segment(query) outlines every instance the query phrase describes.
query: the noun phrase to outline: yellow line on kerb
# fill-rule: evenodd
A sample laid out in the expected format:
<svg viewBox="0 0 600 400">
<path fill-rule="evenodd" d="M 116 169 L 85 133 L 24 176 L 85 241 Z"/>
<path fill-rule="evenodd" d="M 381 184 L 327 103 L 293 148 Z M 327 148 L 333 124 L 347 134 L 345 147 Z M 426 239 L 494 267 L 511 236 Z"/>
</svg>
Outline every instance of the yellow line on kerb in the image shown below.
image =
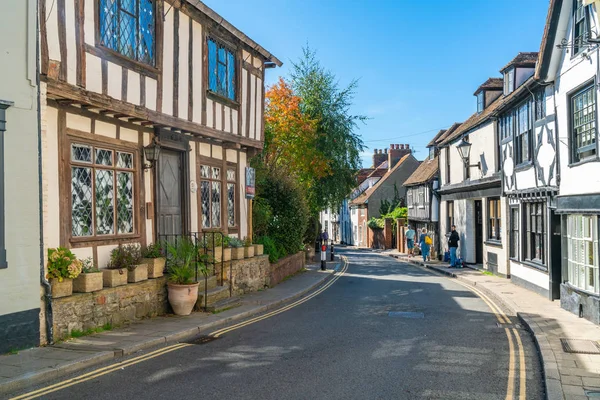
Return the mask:
<svg viewBox="0 0 600 400">
<path fill-rule="evenodd" d="M 348 269 L 348 264 L 347 257 L 343 256 L 344 266 L 339 272 L 336 272 L 334 277 L 322 287 L 309 295 L 286 306 L 268 313 L 245 321 L 232 326 L 215 331 L 208 335 L 214 337 L 219 337 L 224 334 L 263 320 L 287 311 L 317 296 L 335 283 Z"/>
<path fill-rule="evenodd" d="M 507 336 L 509 345 L 509 363 L 508 378 L 507 389 L 506 400 L 514 400 L 514 395 L 515 376 L 514 365 L 515 362 L 514 357 L 514 346 L 513 342 L 512 337 L 508 328 L 505 328 L 505 332 Z"/>
<path fill-rule="evenodd" d="M 157 350 L 144 355 L 133 358 L 126 361 L 115 364 L 92 371 L 83 375 L 60 382 L 13 398 L 10 400 L 19 400 L 32 399 L 81 383 L 107 374 L 126 367 L 137 364 L 142 362 L 191 345 L 183 343 L 179 343 L 166 347 Z"/>
</svg>

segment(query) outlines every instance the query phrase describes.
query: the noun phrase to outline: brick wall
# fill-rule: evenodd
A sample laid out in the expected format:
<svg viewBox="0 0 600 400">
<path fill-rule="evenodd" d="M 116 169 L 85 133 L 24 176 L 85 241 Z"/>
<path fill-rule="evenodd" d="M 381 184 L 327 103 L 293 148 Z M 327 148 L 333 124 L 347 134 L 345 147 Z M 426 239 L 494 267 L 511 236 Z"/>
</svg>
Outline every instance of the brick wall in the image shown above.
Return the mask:
<svg viewBox="0 0 600 400">
<path fill-rule="evenodd" d="M 305 257 L 304 252 L 300 252 L 293 255 L 284 258 L 280 260 L 276 263 L 271 265 L 270 282 L 270 286 L 274 286 L 281 282 L 286 277 L 294 274 L 304 268 L 305 264 Z"/>
</svg>

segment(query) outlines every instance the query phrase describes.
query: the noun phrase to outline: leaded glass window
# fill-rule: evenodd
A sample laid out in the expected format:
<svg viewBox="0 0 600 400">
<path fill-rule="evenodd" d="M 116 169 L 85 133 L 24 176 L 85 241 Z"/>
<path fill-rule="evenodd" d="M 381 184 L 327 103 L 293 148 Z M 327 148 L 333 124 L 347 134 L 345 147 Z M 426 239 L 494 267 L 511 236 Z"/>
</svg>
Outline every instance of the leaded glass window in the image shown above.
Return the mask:
<svg viewBox="0 0 600 400">
<path fill-rule="evenodd" d="M 117 151 L 89 145 L 73 143 L 71 147 L 71 231 L 73 237 L 85 237 L 121 235 L 134 233 L 134 162 L 132 153 Z"/>
<path fill-rule="evenodd" d="M 208 72 L 209 90 L 219 95 L 232 100 L 236 100 L 236 65 L 235 52 L 226 46 L 212 38 L 207 37 L 208 61 Z"/>
<path fill-rule="evenodd" d="M 213 167 L 205 165 L 200 165 L 200 189 L 202 221 L 202 228 L 216 228 L 221 227 L 221 168 L 217 167 Z"/>
<path fill-rule="evenodd" d="M 133 60 L 154 66 L 155 62 L 154 52 L 155 44 L 155 9 L 153 0 L 99 0 L 99 23 L 101 44 Z"/>
<path fill-rule="evenodd" d="M 592 157 L 596 155 L 596 105 L 595 86 L 592 84 L 572 96 L 571 101 L 571 110 L 572 114 L 571 118 L 572 130 L 572 151 L 573 161 L 576 162 L 588 157 Z"/>
<path fill-rule="evenodd" d="M 227 171 L 227 209 L 228 227 L 236 227 L 235 212 L 235 199 L 236 173 L 234 168 L 228 168 Z"/>
</svg>

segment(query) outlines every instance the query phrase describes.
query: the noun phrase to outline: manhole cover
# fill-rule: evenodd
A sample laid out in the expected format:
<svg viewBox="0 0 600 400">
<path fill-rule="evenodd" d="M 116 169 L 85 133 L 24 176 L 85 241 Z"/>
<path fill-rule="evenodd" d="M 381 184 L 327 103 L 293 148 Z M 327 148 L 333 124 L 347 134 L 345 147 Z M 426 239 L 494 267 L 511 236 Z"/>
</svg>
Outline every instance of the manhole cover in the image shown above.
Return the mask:
<svg viewBox="0 0 600 400">
<path fill-rule="evenodd" d="M 600 348 L 596 342 L 589 340 L 565 339 L 560 339 L 564 351 L 568 353 L 589 354 L 600 354 Z"/>
<path fill-rule="evenodd" d="M 392 317 L 406 318 L 417 319 L 424 318 L 424 313 L 420 312 L 407 312 L 393 311 L 389 311 L 387 316 Z"/>
<path fill-rule="evenodd" d="M 185 342 L 185 343 L 197 345 L 201 345 L 218 339 L 218 337 L 210 336 L 201 336 L 199 337 Z"/>
</svg>

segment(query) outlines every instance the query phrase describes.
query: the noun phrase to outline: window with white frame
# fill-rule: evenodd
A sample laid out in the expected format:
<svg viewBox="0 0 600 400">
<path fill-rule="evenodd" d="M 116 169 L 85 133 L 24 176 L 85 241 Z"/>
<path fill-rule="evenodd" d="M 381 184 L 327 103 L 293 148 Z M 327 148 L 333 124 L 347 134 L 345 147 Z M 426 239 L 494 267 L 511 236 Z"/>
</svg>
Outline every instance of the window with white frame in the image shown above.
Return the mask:
<svg viewBox="0 0 600 400">
<path fill-rule="evenodd" d="M 514 68 L 510 68 L 504 72 L 504 95 L 507 95 L 513 92 L 514 88 Z"/>
<path fill-rule="evenodd" d="M 500 198 L 489 198 L 488 201 L 488 239 L 499 241 L 501 240 L 501 207 Z"/>
<path fill-rule="evenodd" d="M 200 165 L 200 188 L 202 220 L 202 228 L 217 228 L 221 227 L 221 168 L 207 165 Z"/>
<path fill-rule="evenodd" d="M 477 95 L 477 112 L 480 113 L 484 110 L 484 93 L 485 93 L 482 89 Z"/>
<path fill-rule="evenodd" d="M 407 191 L 407 207 L 409 208 L 413 208 L 413 188 L 409 188 Z"/>
<path fill-rule="evenodd" d="M 571 135 L 572 161 L 577 162 L 596 155 L 596 104 L 595 85 L 592 83 L 577 92 L 571 96 Z"/>
<path fill-rule="evenodd" d="M 70 155 L 71 175 L 71 237 L 105 237 L 135 234 L 134 180 L 135 166 L 134 154 L 130 151 L 122 151 L 105 146 L 98 146 L 82 143 L 72 143 Z"/>
<path fill-rule="evenodd" d="M 546 265 L 546 251 L 545 247 L 546 239 L 545 216 L 545 202 L 537 202 L 533 203 L 524 203 L 524 218 L 526 234 L 524 240 L 525 259 Z"/>
<path fill-rule="evenodd" d="M 589 28 L 587 20 L 588 14 L 587 16 L 588 11 L 587 6 L 583 4 L 583 0 L 577 0 L 574 9 L 574 16 L 573 39 L 573 54 L 577 54 L 584 49 L 584 45 L 589 35 Z"/>
<path fill-rule="evenodd" d="M 516 163 L 519 164 L 524 163 L 532 159 L 530 150 L 532 130 L 530 101 L 528 101 L 519 106 L 517 110 L 517 127 L 515 141 L 515 151 Z"/>
<path fill-rule="evenodd" d="M 598 238 L 598 220 L 597 216 L 583 215 L 567 215 L 567 251 L 568 273 L 569 283 L 578 288 L 595 293 L 599 293 L 600 289 L 599 281 Z"/>
</svg>

